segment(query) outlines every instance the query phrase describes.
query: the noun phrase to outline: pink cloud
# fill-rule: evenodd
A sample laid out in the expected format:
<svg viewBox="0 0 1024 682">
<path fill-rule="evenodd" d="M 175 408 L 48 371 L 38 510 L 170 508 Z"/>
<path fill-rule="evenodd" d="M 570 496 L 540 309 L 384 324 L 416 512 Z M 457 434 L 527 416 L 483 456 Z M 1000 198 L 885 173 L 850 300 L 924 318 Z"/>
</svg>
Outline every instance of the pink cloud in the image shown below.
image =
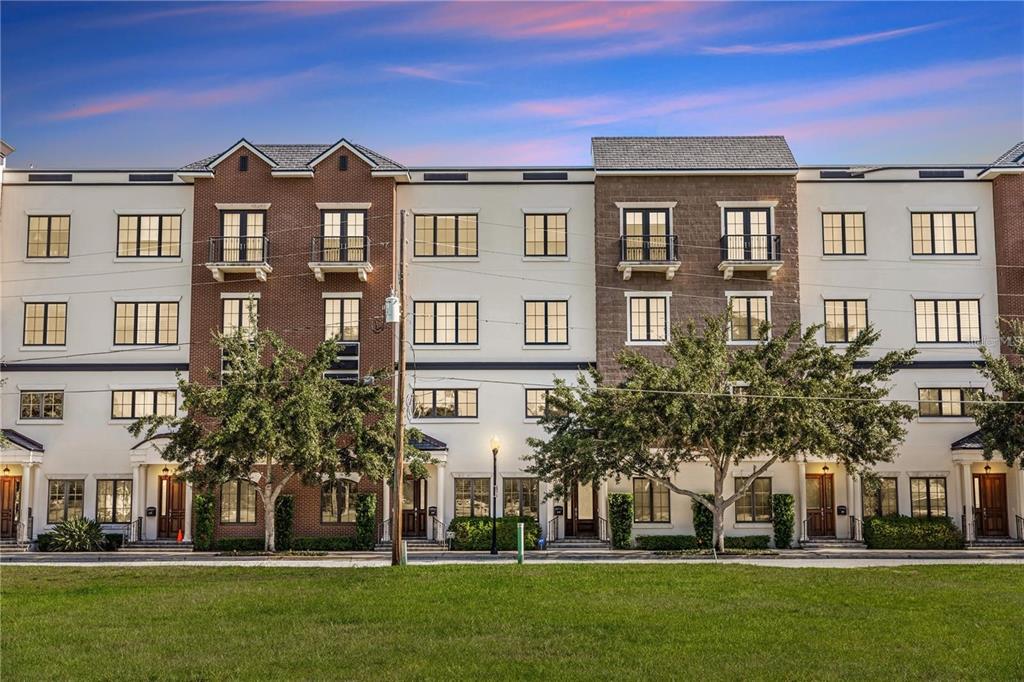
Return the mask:
<svg viewBox="0 0 1024 682">
<path fill-rule="evenodd" d="M 790 142 L 804 142 L 810 140 L 833 139 L 839 136 L 847 138 L 864 135 L 878 136 L 882 134 L 905 130 L 917 130 L 924 127 L 950 123 L 956 120 L 964 120 L 976 111 L 963 108 L 936 106 L 875 114 L 854 116 L 828 116 L 782 127 L 774 132 L 785 135 Z"/>
<path fill-rule="evenodd" d="M 948 22 L 933 22 L 899 29 L 827 39 L 797 42 L 756 44 L 742 44 L 726 46 L 710 46 L 700 49 L 705 54 L 723 55 L 744 54 L 788 54 L 823 51 L 889 40 L 935 29 L 946 24 Z"/>
<path fill-rule="evenodd" d="M 128 12 L 113 18 L 106 17 L 101 21 L 106 26 L 129 25 L 192 16 L 217 14 L 234 16 L 265 17 L 273 19 L 317 17 L 352 11 L 370 6 L 370 3 L 360 2 L 297 1 L 281 2 L 228 2 L 224 1 L 204 3 L 195 2 L 185 3 L 178 6 L 134 13 Z"/>
<path fill-rule="evenodd" d="M 490 138 L 469 140 L 459 139 L 401 147 L 387 150 L 388 155 L 400 159 L 405 164 L 413 166 L 422 164 L 463 165 L 509 164 L 516 165 L 564 165 L 568 163 L 589 163 L 589 139 L 583 135 L 561 136 L 497 142 Z"/>
<path fill-rule="evenodd" d="M 414 66 L 410 65 L 385 67 L 383 71 L 408 77 L 457 84 L 474 84 L 475 82 L 457 77 L 458 74 L 472 69 L 466 65 L 444 64 L 430 64 L 432 65 Z"/>
</svg>

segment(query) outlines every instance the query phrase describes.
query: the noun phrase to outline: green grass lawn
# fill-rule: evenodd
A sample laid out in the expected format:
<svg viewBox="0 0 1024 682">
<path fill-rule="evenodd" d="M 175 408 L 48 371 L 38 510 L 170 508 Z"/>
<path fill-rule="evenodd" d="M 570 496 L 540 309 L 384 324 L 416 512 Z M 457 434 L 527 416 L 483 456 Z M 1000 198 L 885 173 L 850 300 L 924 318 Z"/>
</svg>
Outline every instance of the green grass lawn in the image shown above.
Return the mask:
<svg viewBox="0 0 1024 682">
<path fill-rule="evenodd" d="M 3 566 L 0 580 L 0 676 L 4 680 L 67 679 L 324 679 L 609 678 L 818 679 L 1024 679 L 1024 566 L 924 566 L 878 569 L 791 569 L 728 565 L 581 565 L 408 567 L 401 569 L 141 568 L 42 568 Z"/>
</svg>

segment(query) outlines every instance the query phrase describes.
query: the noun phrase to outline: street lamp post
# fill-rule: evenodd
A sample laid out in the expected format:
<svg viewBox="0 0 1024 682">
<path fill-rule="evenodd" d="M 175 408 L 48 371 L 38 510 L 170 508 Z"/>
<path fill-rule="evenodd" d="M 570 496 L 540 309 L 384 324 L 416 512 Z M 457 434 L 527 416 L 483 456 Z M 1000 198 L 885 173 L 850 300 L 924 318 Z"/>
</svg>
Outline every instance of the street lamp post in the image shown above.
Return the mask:
<svg viewBox="0 0 1024 682">
<path fill-rule="evenodd" d="M 496 436 L 492 436 L 490 442 L 493 458 L 492 483 L 492 502 L 491 506 L 492 528 L 491 548 L 490 553 L 493 555 L 498 555 L 496 527 L 496 492 L 497 470 L 497 457 L 500 446 L 500 439 Z"/>
</svg>

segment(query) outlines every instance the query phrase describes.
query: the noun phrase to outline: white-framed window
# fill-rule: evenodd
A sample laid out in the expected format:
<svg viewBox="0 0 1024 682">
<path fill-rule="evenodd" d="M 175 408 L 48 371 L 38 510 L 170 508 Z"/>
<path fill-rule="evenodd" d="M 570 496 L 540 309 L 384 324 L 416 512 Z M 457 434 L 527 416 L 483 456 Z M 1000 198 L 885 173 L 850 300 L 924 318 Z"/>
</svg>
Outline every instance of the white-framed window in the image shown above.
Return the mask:
<svg viewBox="0 0 1024 682">
<path fill-rule="evenodd" d="M 67 303 L 63 302 L 29 302 L 24 304 L 24 315 L 23 346 L 62 346 L 66 345 Z"/>
<path fill-rule="evenodd" d="M 413 305 L 413 342 L 417 345 L 473 345 L 478 343 L 478 301 L 415 301 Z"/>
<path fill-rule="evenodd" d="M 413 417 L 418 418 L 430 419 L 457 418 L 476 418 L 478 414 L 478 390 L 463 388 L 434 388 L 430 389 L 413 389 Z"/>
<path fill-rule="evenodd" d="M 21 390 L 20 399 L 19 420 L 58 420 L 63 419 L 64 409 L 64 390 Z"/>
<path fill-rule="evenodd" d="M 866 327 L 868 322 L 867 313 L 867 300 L 861 299 L 845 299 L 841 300 L 825 300 L 824 304 L 825 324 L 825 343 L 848 343 L 854 340 Z"/>
<path fill-rule="evenodd" d="M 525 215 L 524 255 L 528 257 L 551 257 L 567 255 L 567 214 L 537 214 L 529 213 Z"/>
<path fill-rule="evenodd" d="M 117 252 L 118 257 L 134 257 L 147 258 L 180 257 L 181 215 L 118 215 Z"/>
<path fill-rule="evenodd" d="M 553 389 L 545 388 L 528 388 L 525 389 L 525 417 L 528 419 L 538 419 L 546 415 L 548 411 L 547 401 Z"/>
<path fill-rule="evenodd" d="M 164 416 L 175 416 L 177 407 L 177 394 L 175 389 L 116 389 L 111 392 L 111 419 L 119 420 L 136 419 L 141 417 L 153 415 Z"/>
<path fill-rule="evenodd" d="M 84 517 L 84 495 L 85 481 L 81 479 L 49 479 L 48 484 L 47 517 L 47 524 L 54 524 L 66 520 L 78 519 Z"/>
<path fill-rule="evenodd" d="M 911 212 L 912 228 L 912 251 L 914 255 L 977 255 L 975 212 Z"/>
<path fill-rule="evenodd" d="M 175 302 L 117 302 L 115 308 L 114 345 L 172 345 L 178 342 L 178 316 L 179 304 Z"/>
<path fill-rule="evenodd" d="M 414 256 L 423 257 L 474 257 L 478 255 L 478 219 L 476 214 L 451 214 L 449 215 L 416 215 L 414 219 Z"/>
<path fill-rule="evenodd" d="M 669 337 L 669 296 L 664 294 L 644 295 L 635 295 L 629 294 L 627 298 L 628 314 L 628 342 L 640 344 L 657 344 L 666 342 Z"/>
<path fill-rule="evenodd" d="M 254 332 L 258 324 L 259 304 L 259 298 L 250 297 L 246 298 L 222 298 L 222 332 L 226 335 L 232 334 L 239 330 L 249 333 Z"/>
<path fill-rule="evenodd" d="M 525 336 L 524 340 L 526 345 L 568 345 L 568 301 L 562 300 L 526 300 L 524 304 Z"/>
<path fill-rule="evenodd" d="M 827 256 L 836 255 L 866 255 L 865 226 L 865 212 L 822 212 L 823 254 Z"/>
<path fill-rule="evenodd" d="M 919 403 L 919 416 L 933 418 L 947 418 L 967 417 L 971 416 L 975 402 L 980 400 L 982 392 L 981 388 L 947 387 L 922 387 L 918 389 Z"/>
<path fill-rule="evenodd" d="M 770 297 L 765 295 L 737 295 L 729 295 L 729 308 L 730 312 L 729 327 L 729 341 L 734 342 L 757 342 L 761 337 L 759 332 L 762 324 L 770 321 Z"/>
<path fill-rule="evenodd" d="M 325 314 L 325 340 L 336 339 L 345 342 L 355 342 L 359 340 L 360 299 L 352 297 L 346 298 L 337 297 L 324 298 Z"/>
<path fill-rule="evenodd" d="M 69 258 L 70 230 L 71 215 L 33 215 L 28 217 L 27 249 L 26 256 L 30 258 Z"/>
<path fill-rule="evenodd" d="M 976 343 L 981 341 L 979 301 L 970 299 L 924 300 L 915 300 L 916 332 L 916 342 L 921 343 Z"/>
</svg>

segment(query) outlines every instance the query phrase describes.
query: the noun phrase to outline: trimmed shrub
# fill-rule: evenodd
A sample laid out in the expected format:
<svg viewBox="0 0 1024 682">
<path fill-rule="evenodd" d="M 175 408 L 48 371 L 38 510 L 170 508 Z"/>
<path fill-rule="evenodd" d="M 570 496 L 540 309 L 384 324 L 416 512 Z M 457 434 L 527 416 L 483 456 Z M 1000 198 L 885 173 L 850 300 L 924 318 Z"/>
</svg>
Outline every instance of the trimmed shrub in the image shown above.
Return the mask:
<svg viewBox="0 0 1024 682">
<path fill-rule="evenodd" d="M 448 529 L 454 534 L 453 550 L 489 550 L 491 546 L 491 518 L 457 517 L 451 521 Z M 503 517 L 497 519 L 497 543 L 500 550 L 515 550 L 517 546 L 517 525 L 521 521 L 525 524 L 524 533 L 524 549 L 535 549 L 541 532 L 539 522 L 534 518 Z"/>
<path fill-rule="evenodd" d="M 772 516 L 774 544 L 776 548 L 787 548 L 791 546 L 794 535 L 795 522 L 794 501 L 793 495 L 786 493 L 780 493 L 772 495 Z"/>
<path fill-rule="evenodd" d="M 725 549 L 743 549 L 754 550 L 769 549 L 771 540 L 771 536 L 765 535 L 753 535 L 749 536 L 743 536 L 725 537 Z"/>
<path fill-rule="evenodd" d="M 691 503 L 693 515 L 693 522 L 695 534 L 698 543 L 701 548 L 709 548 L 713 547 L 714 527 L 713 513 L 704 506 L 695 500 Z M 702 496 L 707 500 L 713 502 L 715 497 L 709 493 Z"/>
<path fill-rule="evenodd" d="M 360 549 L 358 537 L 300 537 L 293 539 L 291 547 L 292 551 L 354 551 Z"/>
<path fill-rule="evenodd" d="M 50 535 L 48 542 L 50 551 L 80 552 L 89 551 L 104 551 L 109 546 L 101 525 L 92 519 L 82 518 L 64 520 L 56 524 Z"/>
<path fill-rule="evenodd" d="M 105 533 L 104 535 L 106 543 L 104 548 L 109 551 L 117 551 L 123 546 L 125 537 L 123 533 Z"/>
<path fill-rule="evenodd" d="M 376 496 L 372 493 L 362 493 L 356 495 L 356 532 L 354 549 L 367 550 L 372 550 L 376 544 Z"/>
<path fill-rule="evenodd" d="M 53 535 L 49 532 L 37 534 L 35 542 L 37 550 L 43 552 L 54 551 L 52 545 Z"/>
<path fill-rule="evenodd" d="M 611 493 L 609 497 L 609 517 L 611 532 L 612 547 L 618 549 L 630 548 L 632 544 L 631 540 L 632 526 L 634 516 L 632 495 L 627 493 Z"/>
<path fill-rule="evenodd" d="M 638 536 L 636 539 L 636 545 L 640 550 L 655 551 L 669 551 L 692 550 L 699 549 L 698 541 L 695 535 L 654 535 L 652 536 Z"/>
<path fill-rule="evenodd" d="M 213 547 L 213 537 L 215 525 L 215 498 L 211 493 L 205 492 L 193 496 L 193 551 L 210 551 Z"/>
<path fill-rule="evenodd" d="M 294 497 L 290 495 L 280 495 L 277 500 L 275 506 L 275 546 L 277 551 L 286 551 L 292 549 L 293 537 L 294 503 Z"/>
<path fill-rule="evenodd" d="M 947 517 L 935 518 L 918 518 L 903 516 L 870 517 L 864 524 L 863 529 L 865 543 L 869 549 L 963 549 L 964 543 L 960 530 L 952 520 Z"/>
<path fill-rule="evenodd" d="M 246 538 L 222 538 L 214 541 L 212 547 L 213 551 L 226 552 L 235 552 L 264 551 L 265 547 L 265 542 L 264 538 Z"/>
</svg>

